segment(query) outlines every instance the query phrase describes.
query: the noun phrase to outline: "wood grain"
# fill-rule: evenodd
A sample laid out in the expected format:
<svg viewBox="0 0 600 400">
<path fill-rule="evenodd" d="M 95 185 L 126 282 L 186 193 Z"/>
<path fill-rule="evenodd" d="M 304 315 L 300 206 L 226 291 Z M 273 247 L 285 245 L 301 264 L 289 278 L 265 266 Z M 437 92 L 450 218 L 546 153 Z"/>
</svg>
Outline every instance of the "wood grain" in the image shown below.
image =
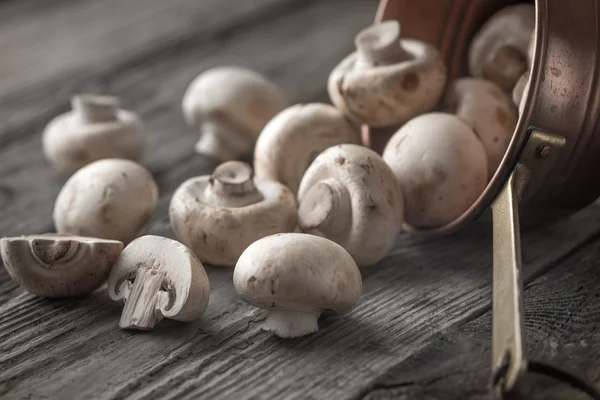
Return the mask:
<svg viewBox="0 0 600 400">
<path fill-rule="evenodd" d="M 480 222 L 453 236 L 428 241 L 403 235 L 390 255 L 374 267 L 364 270 L 365 295 L 357 308 L 348 316 L 325 315 L 317 334 L 294 340 L 280 340 L 260 329 L 265 314 L 240 301 L 232 290 L 231 269 L 207 268 L 212 290 L 209 308 L 202 320 L 187 324 L 163 320 L 151 334 L 118 330 L 121 306 L 110 301 L 103 288 L 89 297 L 53 301 L 34 297 L 15 286 L 4 269 L 0 269 L 0 398 L 17 399 L 148 399 L 216 399 L 249 398 L 346 399 L 389 393 L 368 388 L 392 367 L 415 357 L 424 369 L 451 364 L 445 357 L 417 358 L 437 343 L 441 333 L 472 320 L 482 321 L 476 328 L 485 330 L 485 320 L 479 317 L 489 310 L 491 271 L 491 227 Z M 181 0 L 170 2 L 146 0 L 142 11 L 137 1 L 60 0 L 38 8 L 33 0 L 0 3 L 0 48 L 22 51 L 8 64 L 0 65 L 0 80 L 11 71 L 10 85 L 0 84 L 0 119 L 7 122 L 0 127 L 0 232 L 2 236 L 52 231 L 51 210 L 61 183 L 48 169 L 41 153 L 40 132 L 51 117 L 67 108 L 70 95 L 87 89 L 120 95 L 126 107 L 138 111 L 144 118 L 148 141 L 144 163 L 153 173 L 162 191 L 158 207 L 147 232 L 172 237 L 167 212 L 170 195 L 185 178 L 210 172 L 216 163 L 196 156 L 192 150 L 198 135 L 184 125 L 179 105 L 186 86 L 197 73 L 216 65 L 239 63 L 267 74 L 285 89 L 291 102 L 325 100 L 325 81 L 332 67 L 352 49 L 352 35 L 371 21 L 377 4 L 360 0 L 299 1 Z M 600 235 L 600 206 L 594 205 L 563 222 L 524 233 L 523 242 L 526 281 L 530 281 Z M 77 47 L 78 56 L 69 53 L 48 67 L 29 61 L 52 56 L 52 48 L 62 39 Z M 487 393 L 477 385 L 472 398 Z M 68 25 L 70 34 L 54 28 Z M 75 30 L 83 37 L 70 38 Z"/>
<path fill-rule="evenodd" d="M 351 398 L 359 395 L 370 382 L 383 372 L 420 349 L 428 339 L 441 331 L 485 312 L 489 308 L 491 252 L 487 226 L 476 226 L 455 236 L 430 242 L 402 236 L 395 251 L 377 266 L 364 271 L 365 295 L 357 309 L 347 317 L 330 316 L 321 321 L 321 332 L 305 338 L 287 341 L 277 339 L 259 328 L 265 315 L 237 299 L 232 289 L 230 269 L 208 268 L 212 291 L 208 312 L 200 321 L 188 324 L 163 321 L 152 334 L 124 332 L 117 328 L 120 307 L 110 302 L 103 290 L 83 299 L 51 301 L 13 290 L 10 298 L 0 309 L 0 364 L 7 367 L 0 373 L 3 394 L 16 398 L 39 397 L 62 398 L 76 392 L 83 398 L 115 399 L 120 398 L 251 398 L 255 396 L 297 398 Z M 595 205 L 569 221 L 524 235 L 526 276 L 532 276 L 599 233 L 600 211 Z M 152 233 L 170 235 L 168 228 L 158 220 L 151 229 Z"/>
<path fill-rule="evenodd" d="M 584 378 L 596 384 L 600 384 L 600 372 L 598 368 L 600 349 L 600 270 L 597 263 L 600 258 L 600 240 L 595 240 L 553 268 L 546 274 L 530 283 L 525 292 L 525 318 L 529 357 L 559 367 Z M 466 324 L 441 333 L 423 349 L 413 356 L 397 365 L 376 381 L 361 397 L 372 400 L 381 399 L 487 399 L 490 379 L 491 345 L 491 312 Z M 530 373 L 519 389 L 523 398 L 527 399 L 588 400 L 588 397 L 566 385 Z M 435 358 L 435 364 L 428 361 Z"/>
<path fill-rule="evenodd" d="M 103 76 L 81 85 L 80 91 L 90 87 L 120 96 L 125 106 L 140 113 L 146 126 L 147 148 L 144 164 L 156 175 L 162 192 L 167 184 L 172 189 L 182 181 L 163 180 L 159 175 L 187 159 L 194 158 L 193 146 L 199 135 L 185 126 L 180 109 L 180 102 L 187 85 L 198 73 L 213 66 L 227 64 L 241 64 L 265 73 L 282 86 L 292 102 L 323 98 L 325 83 L 331 69 L 353 46 L 350 36 L 370 19 L 373 5 L 359 1 L 348 2 L 344 13 L 337 13 L 338 1 L 308 3 L 305 8 L 289 10 L 287 14 L 255 26 L 244 33 L 197 47 L 191 46 L 169 57 L 161 58 Z M 40 134 L 46 119 L 29 138 L 26 134 L 21 140 L 7 143 L 0 147 L 0 232 L 5 235 L 52 230 L 51 214 L 54 200 L 62 184 L 46 166 L 41 149 Z M 210 172 L 215 165 L 208 163 L 208 167 L 190 172 L 194 175 Z M 45 104 L 52 103 L 53 98 L 47 98 Z M 25 219 L 21 216 L 26 211 L 29 217 Z M 327 36 L 328 42 L 318 40 Z"/>
</svg>

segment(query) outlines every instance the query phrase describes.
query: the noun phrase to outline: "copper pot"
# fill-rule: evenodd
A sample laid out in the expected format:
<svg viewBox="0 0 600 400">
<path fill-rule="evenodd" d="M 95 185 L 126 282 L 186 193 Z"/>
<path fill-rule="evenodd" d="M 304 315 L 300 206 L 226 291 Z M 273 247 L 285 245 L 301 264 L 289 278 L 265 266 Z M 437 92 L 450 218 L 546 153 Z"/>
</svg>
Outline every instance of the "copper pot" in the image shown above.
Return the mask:
<svg viewBox="0 0 600 400">
<path fill-rule="evenodd" d="M 529 87 L 523 98 L 524 105 L 511 141 L 499 168 L 480 197 L 462 216 L 445 226 L 424 233 L 444 233 L 456 230 L 478 217 L 486 209 L 492 205 L 494 230 L 493 364 L 495 392 L 499 397 L 511 391 L 530 365 L 539 365 L 528 361 L 525 354 L 520 267 L 519 223 L 536 224 L 569 215 L 591 203 L 600 196 L 599 174 L 600 170 L 600 0 L 536 0 L 536 26 L 534 59 L 531 69 Z M 518 1 L 510 0 L 381 0 L 375 21 L 394 19 L 401 21 L 403 37 L 416 38 L 434 45 L 441 51 L 448 68 L 448 81 L 467 74 L 466 65 L 468 46 L 473 35 L 494 12 Z M 367 142 L 379 151 L 397 127 L 375 130 L 364 127 L 363 133 Z"/>
<path fill-rule="evenodd" d="M 486 189 L 475 204 L 459 218 L 436 231 L 446 232 L 458 229 L 479 216 L 492 202 L 504 185 L 520 158 L 533 131 L 548 133 L 565 139 L 563 149 L 555 148 L 557 144 L 547 143 L 550 147 L 543 151 L 546 159 L 539 158 L 533 153 L 533 169 L 541 169 L 530 181 L 522 203 L 524 207 L 521 213 L 527 223 L 537 223 L 568 215 L 586 206 L 600 196 L 600 186 L 596 175 L 600 172 L 600 0 L 579 0 L 575 3 L 562 0 L 536 0 L 536 42 L 529 87 L 523 98 L 525 104 L 507 152 L 499 168 Z M 382 0 L 375 20 L 397 19 L 401 22 L 403 36 L 423 40 L 439 48 L 446 62 L 449 74 L 448 81 L 467 75 L 466 64 L 468 47 L 472 36 L 495 11 L 517 1 L 505 0 Z M 371 130 L 365 128 L 369 143 L 378 151 L 398 127 L 389 129 Z M 544 144 L 542 140 L 533 150 L 539 152 Z"/>
</svg>

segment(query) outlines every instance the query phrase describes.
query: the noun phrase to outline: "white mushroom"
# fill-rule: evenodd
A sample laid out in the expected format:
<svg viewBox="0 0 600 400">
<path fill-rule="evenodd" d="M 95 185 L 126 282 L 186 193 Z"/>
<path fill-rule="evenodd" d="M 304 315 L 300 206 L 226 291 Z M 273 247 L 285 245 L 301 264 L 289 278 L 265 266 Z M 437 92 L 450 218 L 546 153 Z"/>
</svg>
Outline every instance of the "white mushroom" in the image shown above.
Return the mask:
<svg viewBox="0 0 600 400">
<path fill-rule="evenodd" d="M 488 178 L 492 177 L 500 164 L 512 137 L 518 118 L 516 109 L 510 97 L 496 85 L 483 79 L 475 78 L 462 78 L 457 80 L 449 87 L 445 100 L 451 112 L 455 114 L 472 129 L 482 143 L 486 152 L 488 161 Z"/>
<path fill-rule="evenodd" d="M 108 294 L 113 301 L 123 301 L 125 305 L 121 317 L 119 326 L 124 329 L 151 330 L 163 317 L 179 321 L 192 321 L 199 318 L 204 312 L 208 304 L 210 293 L 209 280 L 202 264 L 194 254 L 184 245 L 174 240 L 163 237 L 148 235 L 137 238 L 126 247 L 112 269 L 108 282 Z"/>
<path fill-rule="evenodd" d="M 512 91 L 512 97 L 513 103 L 517 106 L 519 110 L 519 115 L 523 109 L 521 105 L 523 94 L 529 90 L 529 86 L 530 72 L 533 61 L 535 49 L 536 39 L 536 35 L 535 31 L 533 31 L 529 43 L 527 57 L 528 55 L 528 69 L 520 77 L 514 87 Z"/>
<path fill-rule="evenodd" d="M 187 124 L 200 130 L 201 136 L 195 147 L 197 152 L 221 161 L 232 160 L 252 152 L 256 139 L 266 123 L 286 106 L 286 100 L 281 90 L 272 82 L 258 73 L 241 67 L 228 66 L 211 69 L 197 76 L 189 86 L 183 98 L 183 111 Z"/>
<path fill-rule="evenodd" d="M 253 179 L 251 167 L 243 162 L 229 161 L 217 167 L 212 176 L 203 176 L 192 178 L 184 182 L 175 192 L 171 200 L 169 212 L 171 225 L 178 239 L 192 249 L 203 262 L 223 266 L 233 266 L 244 250 L 253 242 L 263 237 L 276 233 L 293 231 L 297 223 L 296 201 L 292 192 L 286 187 L 275 181 Z"/>
<path fill-rule="evenodd" d="M 535 6 L 531 4 L 518 4 L 503 8 L 488 19 L 472 40 L 469 50 L 469 69 L 470 75 L 487 79 L 493 82 L 506 91 L 511 92 L 519 77 L 529 68 L 529 50 L 530 42 L 535 25 Z"/>
<path fill-rule="evenodd" d="M 442 113 L 428 113 L 412 119 L 397 131 L 387 144 L 382 157 L 392 169 L 402 188 L 404 199 L 406 223 L 414 228 L 435 228 L 448 224 L 461 215 L 473 204 L 485 188 L 487 181 L 487 158 L 483 146 L 469 126 L 453 115 Z"/>
<path fill-rule="evenodd" d="M 123 249 L 123 243 L 119 241 L 107 240 L 95 238 L 58 235 L 35 235 L 28 236 L 5 238 L 0 240 L 0 252 L 5 267 L 11 277 L 24 289 L 36 295 L 46 297 L 58 297 L 81 296 L 92 292 L 103 284 L 107 280 L 111 267 Z"/>
<path fill-rule="evenodd" d="M 438 50 L 426 43 L 410 39 L 400 39 L 400 26 L 398 21 L 390 20 L 370 26 L 359 33 L 355 40 L 357 51 L 345 58 L 330 74 L 328 82 L 328 92 L 332 102 L 346 114 L 357 121 L 372 126 L 379 127 L 393 125 L 400 125 L 416 115 L 429 111 L 435 106 L 442 95 L 446 80 L 446 69 Z"/>
<path fill-rule="evenodd" d="M 404 220 L 403 194 L 393 172 L 378 154 L 371 150 L 357 145 L 347 144 L 329 148 L 318 156 L 303 177 L 298 195 L 299 206 L 298 215 L 299 225 L 303 232 L 325 237 L 339 244 L 346 249 L 360 267 L 374 264 L 385 256 L 392 247 L 401 228 Z"/>
<path fill-rule="evenodd" d="M 255 173 L 257 177 L 278 181 L 288 187 L 293 193 L 297 192 L 303 175 L 316 156 L 324 150 L 335 145 L 345 143 L 361 143 L 359 127 L 353 124 L 336 108 L 326 104 L 314 103 L 294 105 L 286 109 L 273 118 L 265 127 L 259 137 L 255 147 L 254 158 Z"/>
<path fill-rule="evenodd" d="M 524 93 L 527 92 L 529 87 L 530 71 L 528 70 L 520 77 L 515 86 L 512 92 L 512 100 L 514 104 L 518 107 L 520 113 L 522 109 L 522 98 Z"/>
<path fill-rule="evenodd" d="M 323 310 L 333 310 L 340 314 L 348 313 L 358 301 L 362 293 L 362 282 L 360 273 L 352 257 L 339 245 L 325 238 L 299 233 L 288 233 L 269 236 L 255 242 L 244 251 L 235 267 L 233 281 L 236 292 L 245 301 L 257 307 L 267 309 L 268 313 L 262 328 L 284 338 L 300 337 L 318 331 L 318 318 Z"/>
<path fill-rule="evenodd" d="M 56 117 L 47 125 L 42 135 L 44 153 L 50 164 L 62 174 L 70 174 L 82 167 L 94 161 L 107 158 L 124 158 L 138 161 L 141 157 L 143 149 L 143 138 L 141 121 L 135 113 L 121 109 L 119 100 L 114 97 L 89 94 L 74 96 L 71 101 L 72 110 Z"/>
<path fill-rule="evenodd" d="M 59 233 L 87 236 L 118 240 L 127 243 L 138 236 L 155 208 L 158 197 L 158 187 L 149 171 L 142 166 L 132 161 L 119 159 L 106 159 L 94 162 L 82 168 L 72 175 L 60 191 L 55 203 L 53 216 L 56 229 Z"/>
</svg>

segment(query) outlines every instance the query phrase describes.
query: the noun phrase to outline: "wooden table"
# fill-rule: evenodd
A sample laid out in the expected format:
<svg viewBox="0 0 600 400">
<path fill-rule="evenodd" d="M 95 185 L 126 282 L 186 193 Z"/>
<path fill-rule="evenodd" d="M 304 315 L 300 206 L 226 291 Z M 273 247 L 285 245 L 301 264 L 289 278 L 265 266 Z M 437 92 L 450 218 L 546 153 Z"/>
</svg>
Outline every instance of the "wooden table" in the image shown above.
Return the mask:
<svg viewBox="0 0 600 400">
<path fill-rule="evenodd" d="M 489 224 L 479 223 L 451 237 L 427 241 L 402 235 L 390 255 L 377 265 L 364 270 L 364 298 L 350 315 L 323 318 L 320 332 L 301 339 L 281 340 L 260 329 L 265 314 L 237 299 L 232 287 L 232 269 L 207 268 L 213 290 L 208 310 L 200 321 L 186 324 L 164 320 L 151 334 L 118 330 L 120 306 L 111 302 L 103 290 L 82 299 L 46 300 L 22 291 L 0 270 L 0 399 L 272 399 L 287 398 L 310 399 L 488 399 L 490 353 L 491 237 Z M 158 209 L 149 225 L 149 233 L 173 237 L 166 212 L 170 196 L 183 179 L 211 172 L 215 165 L 192 152 L 198 135 L 184 125 L 179 105 L 186 86 L 199 71 L 221 64 L 239 64 L 264 72 L 283 87 L 293 102 L 328 101 L 324 89 L 329 70 L 353 48 L 353 34 L 372 21 L 377 2 L 364 0 L 313 1 L 299 0 L 61 0 L 47 1 L 22 0 L 0 2 L 0 236 L 52 232 L 51 208 L 62 183 L 48 169 L 41 151 L 40 132 L 53 116 L 68 109 L 71 94 L 88 91 L 120 95 L 125 106 L 140 113 L 146 123 L 147 149 L 144 162 L 159 182 L 161 195 Z M 594 205 L 567 220 L 523 234 L 528 348 L 532 357 L 561 365 L 597 383 L 600 379 L 600 306 L 600 206 Z M 549 381 L 532 383 L 531 398 L 578 398 Z"/>
</svg>

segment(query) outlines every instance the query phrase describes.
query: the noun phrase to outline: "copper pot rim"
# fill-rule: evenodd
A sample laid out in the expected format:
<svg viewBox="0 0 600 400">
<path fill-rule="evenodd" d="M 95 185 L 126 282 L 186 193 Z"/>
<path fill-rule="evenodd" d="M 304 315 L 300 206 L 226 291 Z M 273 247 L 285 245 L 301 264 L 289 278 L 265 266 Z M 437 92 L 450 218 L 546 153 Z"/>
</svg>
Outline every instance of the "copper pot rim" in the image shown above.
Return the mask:
<svg viewBox="0 0 600 400">
<path fill-rule="evenodd" d="M 536 0 L 535 27 L 535 35 L 533 61 L 530 70 L 529 82 L 521 100 L 523 105 L 512 137 L 506 152 L 497 170 L 482 193 L 469 209 L 453 221 L 440 227 L 432 228 L 417 228 L 404 224 L 403 231 L 423 236 L 439 236 L 454 233 L 481 216 L 485 210 L 489 208 L 504 186 L 516 166 L 522 151 L 533 127 L 528 123 L 531 119 L 534 107 L 532 100 L 537 98 L 539 90 L 539 83 L 542 76 L 548 42 L 545 28 L 539 23 L 546 18 L 546 11 Z M 386 10 L 390 0 L 382 0 L 377 11 L 375 23 L 387 19 Z"/>
</svg>

